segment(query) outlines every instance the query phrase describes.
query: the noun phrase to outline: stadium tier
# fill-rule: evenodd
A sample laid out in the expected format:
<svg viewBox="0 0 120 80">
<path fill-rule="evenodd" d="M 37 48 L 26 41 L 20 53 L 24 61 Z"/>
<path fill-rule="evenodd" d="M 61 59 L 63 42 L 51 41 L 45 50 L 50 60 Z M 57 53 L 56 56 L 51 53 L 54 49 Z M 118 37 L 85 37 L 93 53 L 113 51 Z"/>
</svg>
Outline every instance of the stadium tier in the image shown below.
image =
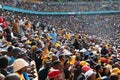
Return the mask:
<svg viewBox="0 0 120 80">
<path fill-rule="evenodd" d="M 38 2 L 33 2 L 33 0 L 0 0 L 0 80 L 120 80 L 120 0 L 38 0 L 34 0 Z"/>
</svg>

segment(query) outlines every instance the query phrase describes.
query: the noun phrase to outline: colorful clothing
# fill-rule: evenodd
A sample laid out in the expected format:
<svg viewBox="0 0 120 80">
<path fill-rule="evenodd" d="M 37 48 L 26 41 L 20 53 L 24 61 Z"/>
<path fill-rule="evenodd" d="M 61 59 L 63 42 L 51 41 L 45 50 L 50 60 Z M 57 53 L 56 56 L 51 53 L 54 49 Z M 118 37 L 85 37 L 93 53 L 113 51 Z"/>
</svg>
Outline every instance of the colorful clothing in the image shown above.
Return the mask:
<svg viewBox="0 0 120 80">
<path fill-rule="evenodd" d="M 16 72 L 15 73 L 20 79 L 21 80 L 25 80 L 25 79 L 23 75 L 24 74 L 20 74 Z"/>
</svg>

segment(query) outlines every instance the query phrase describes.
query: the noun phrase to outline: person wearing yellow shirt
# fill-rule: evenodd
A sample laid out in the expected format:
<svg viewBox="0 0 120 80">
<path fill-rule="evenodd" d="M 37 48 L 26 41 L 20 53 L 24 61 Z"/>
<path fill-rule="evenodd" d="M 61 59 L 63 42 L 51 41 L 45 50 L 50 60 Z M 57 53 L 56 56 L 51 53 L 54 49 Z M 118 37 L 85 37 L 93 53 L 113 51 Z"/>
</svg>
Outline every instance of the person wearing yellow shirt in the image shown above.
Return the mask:
<svg viewBox="0 0 120 80">
<path fill-rule="evenodd" d="M 68 41 L 71 37 L 70 33 L 66 33 L 66 35 L 65 36 Z"/>
<path fill-rule="evenodd" d="M 46 54 L 50 53 L 49 52 L 49 47 L 51 43 L 48 39 L 45 43 L 44 52 Z"/>
<path fill-rule="evenodd" d="M 30 28 L 31 27 L 31 23 L 30 25 L 29 21 L 27 21 L 24 26 L 24 30 L 25 28 L 26 30 Z"/>
<path fill-rule="evenodd" d="M 48 42 L 47 40 L 45 43 L 45 46 L 43 50 L 44 52 L 42 56 L 43 62 L 46 60 L 46 55 L 49 54 L 49 49 L 48 48 L 50 44 L 49 40 Z"/>
</svg>

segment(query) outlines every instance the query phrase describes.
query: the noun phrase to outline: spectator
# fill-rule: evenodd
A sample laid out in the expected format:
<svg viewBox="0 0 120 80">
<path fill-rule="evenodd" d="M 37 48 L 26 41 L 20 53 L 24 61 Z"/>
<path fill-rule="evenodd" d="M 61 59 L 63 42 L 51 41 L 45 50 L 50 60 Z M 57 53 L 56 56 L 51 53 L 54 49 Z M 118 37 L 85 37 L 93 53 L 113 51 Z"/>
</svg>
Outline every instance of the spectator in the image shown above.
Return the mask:
<svg viewBox="0 0 120 80">
<path fill-rule="evenodd" d="M 48 74 L 48 80 L 63 80 L 60 75 L 60 70 L 58 69 L 55 69 L 51 70 Z"/>
<path fill-rule="evenodd" d="M 120 38 L 119 37 L 120 26 L 119 21 L 119 14 L 108 14 L 104 15 L 98 14 L 91 15 L 85 14 L 87 15 L 81 15 L 81 11 L 86 11 L 90 12 L 95 11 L 101 11 L 101 10 L 105 11 L 109 9 L 110 10 L 119 10 L 119 1 L 114 1 L 108 2 L 107 0 L 104 6 L 101 2 L 102 1 L 96 2 L 88 2 L 84 1 L 85 3 L 80 2 L 76 3 L 72 2 L 62 3 L 47 2 L 35 3 L 28 2 L 24 3 L 23 2 L 19 3 L 16 3 L 16 5 L 13 5 L 11 1 L 5 0 L 4 2 L 0 2 L 3 6 L 4 5 L 12 6 L 24 9 L 32 10 L 36 11 L 59 12 L 80 12 L 80 14 L 76 15 L 69 15 L 71 14 L 65 15 L 59 15 L 61 16 L 55 15 L 36 15 L 26 14 L 19 12 L 8 11 L 3 9 L 0 10 L 0 13 L 5 20 L 8 24 L 8 28 L 5 28 L 6 24 L 4 21 L 4 25 L 1 25 L 0 30 L 0 54 L 1 56 L 8 55 L 6 56 L 12 59 L 8 62 L 10 62 L 8 66 L 15 63 L 19 58 L 21 58 L 31 63 L 32 60 L 36 60 L 35 61 L 36 68 L 35 66 L 31 66 L 30 69 L 31 69 L 29 73 L 33 75 L 32 77 L 35 78 L 34 73 L 33 69 L 37 68 L 38 72 L 39 79 L 36 80 L 45 80 L 47 77 L 50 78 L 48 74 L 54 72 L 57 68 L 57 72 L 61 72 L 60 73 L 57 77 L 61 76 L 62 80 L 68 79 L 72 79 L 70 78 L 73 77 L 75 78 L 72 80 L 83 80 L 87 78 L 88 80 L 92 80 L 103 79 L 104 76 L 106 76 L 112 79 L 112 80 L 116 78 L 113 74 L 113 73 L 117 76 L 119 77 L 120 60 L 119 43 Z M 26 70 L 26 66 L 18 64 L 18 66 L 13 68 L 21 68 L 21 69 L 15 72 L 15 74 L 17 74 L 26 80 L 30 80 L 30 76 L 26 78 L 23 73 L 29 74 L 20 67 L 23 66 Z M 20 31 L 13 34 L 17 38 L 13 38 L 10 34 L 14 32 L 13 24 L 15 19 L 19 20 L 16 22 L 19 29 Z M 3 54 L 3 50 L 8 50 L 8 52 Z M 5 64 L 0 65 L 0 66 L 4 66 L 5 65 L 7 61 L 5 59 Z M 41 22 L 42 24 L 40 25 L 37 23 Z M 53 63 L 52 67 L 49 63 Z M 9 68 L 5 67 L 5 70 Z M 96 77 L 94 72 L 94 71 L 96 72 Z M 49 80 L 56 78 L 54 77 Z M 15 46 L 13 47 L 8 47 L 10 46 Z M 100 65 L 95 65 L 97 64 L 102 64 Z M 10 72 L 12 69 L 11 67 Z M 25 30 L 22 29 L 25 28 Z M 11 43 L 11 45 L 8 44 Z M 1 20 L 3 23 L 2 19 Z"/>
<path fill-rule="evenodd" d="M 96 80 L 100 80 L 101 78 L 101 74 L 103 70 L 102 71 L 102 66 L 98 64 L 98 65 L 95 66 L 96 74 Z"/>
<path fill-rule="evenodd" d="M 43 67 L 40 68 L 38 72 L 39 78 L 39 80 L 45 80 L 47 77 L 49 70 L 51 66 L 50 62 L 45 62 Z"/>
<path fill-rule="evenodd" d="M 20 80 L 20 79 L 17 75 L 13 74 L 10 74 L 6 76 L 5 79 L 6 80 Z"/>
<path fill-rule="evenodd" d="M 118 77 L 118 75 L 116 74 L 111 74 L 110 79 L 111 80 L 119 80 Z"/>
<path fill-rule="evenodd" d="M 6 76 L 10 73 L 7 71 L 8 63 L 8 58 L 4 56 L 3 56 L 1 57 L 0 58 L 0 73 L 4 75 L 5 76 Z M 4 62 L 3 63 L 3 61 L 4 61 Z"/>
<path fill-rule="evenodd" d="M 19 80 L 25 80 L 24 75 L 23 77 L 23 72 L 26 72 L 27 71 L 27 67 L 30 65 L 23 59 L 19 58 L 20 59 L 16 59 L 13 64 L 14 73 L 21 79 Z"/>
</svg>

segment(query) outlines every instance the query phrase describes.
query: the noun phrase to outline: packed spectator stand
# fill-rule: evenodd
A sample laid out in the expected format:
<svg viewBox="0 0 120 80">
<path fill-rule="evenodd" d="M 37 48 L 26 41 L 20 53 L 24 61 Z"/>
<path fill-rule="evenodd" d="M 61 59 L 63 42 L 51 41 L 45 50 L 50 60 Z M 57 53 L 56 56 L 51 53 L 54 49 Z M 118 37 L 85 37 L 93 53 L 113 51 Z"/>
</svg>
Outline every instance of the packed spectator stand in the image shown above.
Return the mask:
<svg viewBox="0 0 120 80">
<path fill-rule="evenodd" d="M 0 80 L 119 80 L 120 78 L 120 21 L 120 13 L 110 14 L 106 14 L 84 15 L 37 15 L 18 12 L 11 11 L 0 9 L 0 53 L 1 57 L 0 58 Z M 76 0 L 76 2 L 66 2 L 62 3 L 54 2 L 42 2 L 38 3 L 26 2 L 18 2 L 14 3 L 10 2 L 6 2 L 7 0 L 3 1 L 5 2 L 0 2 L 1 5 L 5 5 L 20 8 L 27 10 L 46 12 L 72 12 L 77 11 L 82 12 L 97 11 L 116 10 L 120 10 L 119 5 L 120 1 L 107 1 L 109 0 L 104 1 L 86 2 L 87 1 L 80 2 Z"/>
</svg>

